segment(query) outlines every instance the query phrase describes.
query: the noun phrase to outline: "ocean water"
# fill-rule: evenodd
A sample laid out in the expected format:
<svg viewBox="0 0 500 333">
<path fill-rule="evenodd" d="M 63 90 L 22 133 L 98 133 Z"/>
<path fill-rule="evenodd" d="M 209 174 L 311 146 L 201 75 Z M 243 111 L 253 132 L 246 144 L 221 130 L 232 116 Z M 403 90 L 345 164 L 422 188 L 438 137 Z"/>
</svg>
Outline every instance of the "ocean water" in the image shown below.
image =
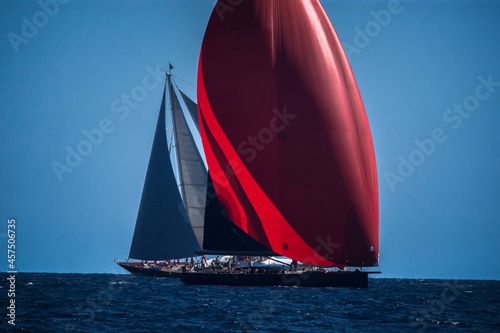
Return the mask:
<svg viewBox="0 0 500 333">
<path fill-rule="evenodd" d="M 172 279 L 135 277 L 130 275 L 92 274 L 52 274 L 18 273 L 16 283 L 16 328 L 7 323 L 8 317 L 3 315 L 0 331 L 39 332 L 241 332 L 249 331 L 262 332 L 482 332 L 500 332 L 500 281 L 464 280 L 425 280 L 372 278 L 368 289 L 270 287 L 189 286 Z M 8 291 L 7 274 L 1 273 L 0 296 L 3 312 L 7 315 Z"/>
</svg>

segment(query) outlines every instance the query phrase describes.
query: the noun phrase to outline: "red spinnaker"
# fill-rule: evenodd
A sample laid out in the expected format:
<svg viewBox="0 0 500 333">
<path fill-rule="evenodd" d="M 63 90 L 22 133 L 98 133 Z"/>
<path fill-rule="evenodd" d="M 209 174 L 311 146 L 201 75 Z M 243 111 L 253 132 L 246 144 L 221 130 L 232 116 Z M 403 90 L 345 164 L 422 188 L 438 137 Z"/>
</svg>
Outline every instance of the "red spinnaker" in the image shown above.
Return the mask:
<svg viewBox="0 0 500 333">
<path fill-rule="evenodd" d="M 278 253 L 302 262 L 324 266 L 372 266 L 378 264 L 378 187 L 374 149 L 367 117 L 357 85 L 343 48 L 325 12 L 318 0 L 246 0 L 242 1 L 219 1 L 210 18 L 203 41 L 199 62 L 198 83 L 199 122 L 205 154 L 217 194 L 225 213 L 233 222 L 258 241 Z"/>
</svg>

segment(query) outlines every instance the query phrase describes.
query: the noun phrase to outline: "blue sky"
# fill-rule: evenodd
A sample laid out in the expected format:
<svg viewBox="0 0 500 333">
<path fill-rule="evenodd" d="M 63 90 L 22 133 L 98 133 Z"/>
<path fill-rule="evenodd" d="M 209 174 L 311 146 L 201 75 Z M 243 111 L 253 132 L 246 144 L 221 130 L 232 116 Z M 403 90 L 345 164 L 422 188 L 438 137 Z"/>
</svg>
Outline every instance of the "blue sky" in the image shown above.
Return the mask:
<svg viewBox="0 0 500 333">
<path fill-rule="evenodd" d="M 63 1 L 55 8 L 53 1 L 42 1 L 50 15 L 39 14 L 45 9 L 36 1 L 0 1 L 0 97 L 2 101 L 0 116 L 0 251 L 7 251 L 7 219 L 15 217 L 17 227 L 17 270 L 26 272 L 121 272 L 111 259 L 127 258 L 150 151 L 162 89 L 153 75 L 157 68 L 166 69 L 170 60 L 175 67 L 174 74 L 195 85 L 199 51 L 204 31 L 215 1 Z M 384 277 L 500 279 L 500 268 L 494 259 L 500 251 L 500 209 L 498 192 L 500 186 L 500 47 L 497 37 L 500 33 L 500 2 L 490 1 L 323 1 L 323 4 L 347 52 L 365 104 L 374 140 L 379 178 L 380 206 L 380 261 Z M 87 155 L 72 161 L 71 172 L 55 173 L 54 162 L 65 164 L 68 151 L 79 147 Z M 196 98 L 196 88 L 178 79 L 177 84 L 192 98 Z M 94 144 L 87 146 L 85 133 L 96 133 L 96 128 L 103 134 L 94 136 Z M 0 267 L 7 270 L 6 259 Z"/>
</svg>

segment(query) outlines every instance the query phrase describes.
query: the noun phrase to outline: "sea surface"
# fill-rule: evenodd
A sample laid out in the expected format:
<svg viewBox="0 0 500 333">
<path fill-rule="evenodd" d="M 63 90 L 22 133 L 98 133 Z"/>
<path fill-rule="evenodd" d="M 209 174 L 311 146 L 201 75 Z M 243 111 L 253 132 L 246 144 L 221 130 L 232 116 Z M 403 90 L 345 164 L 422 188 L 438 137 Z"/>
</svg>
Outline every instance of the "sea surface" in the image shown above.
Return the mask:
<svg viewBox="0 0 500 333">
<path fill-rule="evenodd" d="M 15 294 L 15 328 L 7 322 L 8 291 L 7 274 L 1 272 L 0 298 L 4 314 L 0 327 L 0 331 L 39 332 L 240 332 L 248 331 L 271 332 L 500 332 L 500 281 L 470 280 L 429 280 L 372 278 L 368 289 L 267 287 L 187 286 L 174 279 L 136 277 L 129 275 L 95 274 L 54 274 L 18 273 L 16 277 Z"/>
</svg>

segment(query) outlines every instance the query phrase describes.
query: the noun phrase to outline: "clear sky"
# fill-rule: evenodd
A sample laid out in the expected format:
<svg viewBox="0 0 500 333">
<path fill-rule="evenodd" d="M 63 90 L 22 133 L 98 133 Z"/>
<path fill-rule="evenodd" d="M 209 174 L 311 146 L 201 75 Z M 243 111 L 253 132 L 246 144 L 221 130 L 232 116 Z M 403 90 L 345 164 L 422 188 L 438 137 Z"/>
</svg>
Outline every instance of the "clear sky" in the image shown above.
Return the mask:
<svg viewBox="0 0 500 333">
<path fill-rule="evenodd" d="M 174 73 L 187 82 L 177 80 L 178 86 L 194 99 L 196 78 L 199 51 L 205 28 L 215 1 L 59 1 L 34 1 L 0 1 L 0 157 L 0 252 L 7 251 L 7 220 L 16 218 L 17 270 L 25 272 L 123 272 L 111 261 L 128 255 L 154 133 L 163 84 L 156 81 L 156 68 L 166 69 L 170 60 L 175 67 Z M 365 104 L 373 136 L 378 168 L 380 200 L 380 261 L 384 277 L 500 279 L 500 267 L 496 258 L 500 250 L 500 62 L 500 1 L 334 1 L 322 0 L 323 4 L 346 50 Z M 66 160 L 70 151 L 79 149 L 87 156 Z M 7 271 L 7 261 L 4 255 L 0 268 Z M 53 165 L 67 166 L 56 172 Z"/>
</svg>

